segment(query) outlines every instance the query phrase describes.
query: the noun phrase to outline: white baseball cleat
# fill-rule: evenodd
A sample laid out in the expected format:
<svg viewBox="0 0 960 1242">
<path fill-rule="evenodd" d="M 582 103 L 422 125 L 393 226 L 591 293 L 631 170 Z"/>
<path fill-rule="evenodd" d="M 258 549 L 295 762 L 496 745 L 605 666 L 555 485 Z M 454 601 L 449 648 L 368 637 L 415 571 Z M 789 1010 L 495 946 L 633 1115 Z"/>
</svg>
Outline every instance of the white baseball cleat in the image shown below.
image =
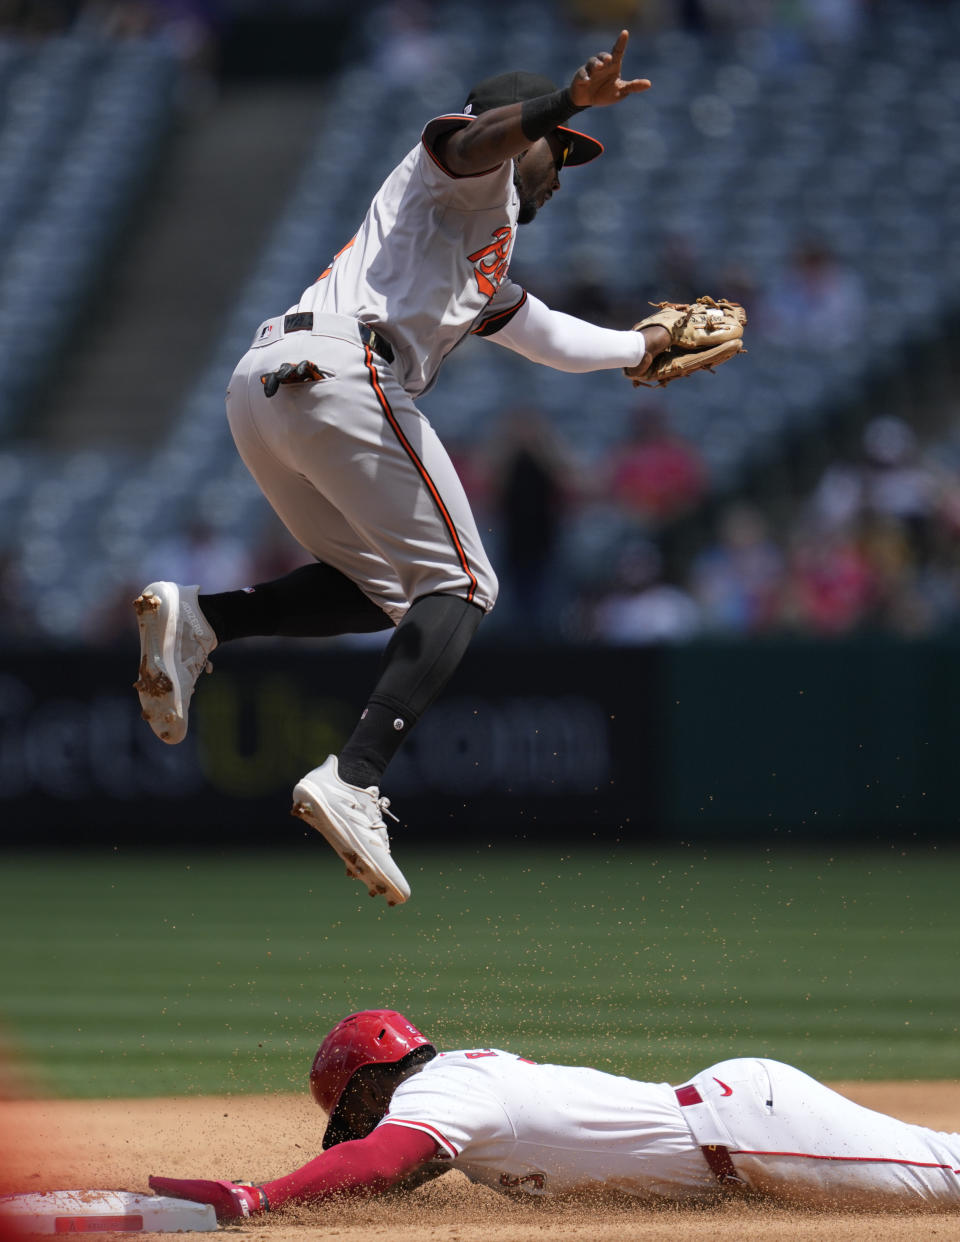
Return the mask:
<svg viewBox="0 0 960 1242">
<path fill-rule="evenodd" d="M 348 784 L 339 777 L 337 756 L 331 755 L 323 764 L 307 773 L 294 788 L 292 814 L 302 819 L 321 834 L 346 864 L 348 876 L 358 879 L 367 886 L 370 896 L 384 895 L 390 907 L 404 902 L 410 897 L 410 887 L 391 857 L 389 840 L 383 814 L 398 819 L 389 810 L 389 799 L 381 797 L 376 785 L 365 789 Z"/>
<path fill-rule="evenodd" d="M 207 655 L 217 646 L 217 638 L 198 605 L 198 587 L 159 581 L 147 586 L 134 602 L 140 635 L 141 655 L 138 680 L 134 684 L 140 699 L 142 715 L 159 739 L 170 744 L 180 743 L 187 734 L 189 706 L 196 682 L 203 671 L 213 671 Z"/>
</svg>

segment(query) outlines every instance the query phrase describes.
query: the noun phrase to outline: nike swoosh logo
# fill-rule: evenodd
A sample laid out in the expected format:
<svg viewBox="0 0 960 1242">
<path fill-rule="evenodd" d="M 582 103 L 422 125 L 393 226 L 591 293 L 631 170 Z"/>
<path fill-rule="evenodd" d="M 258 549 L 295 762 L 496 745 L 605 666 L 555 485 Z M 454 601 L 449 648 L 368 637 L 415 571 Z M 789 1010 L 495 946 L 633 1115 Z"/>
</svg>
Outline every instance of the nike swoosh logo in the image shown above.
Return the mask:
<svg viewBox="0 0 960 1242">
<path fill-rule="evenodd" d="M 722 1096 L 726 1097 L 732 1095 L 733 1089 L 729 1086 L 714 1076 L 714 1081 L 716 1081 L 722 1089 Z"/>
</svg>

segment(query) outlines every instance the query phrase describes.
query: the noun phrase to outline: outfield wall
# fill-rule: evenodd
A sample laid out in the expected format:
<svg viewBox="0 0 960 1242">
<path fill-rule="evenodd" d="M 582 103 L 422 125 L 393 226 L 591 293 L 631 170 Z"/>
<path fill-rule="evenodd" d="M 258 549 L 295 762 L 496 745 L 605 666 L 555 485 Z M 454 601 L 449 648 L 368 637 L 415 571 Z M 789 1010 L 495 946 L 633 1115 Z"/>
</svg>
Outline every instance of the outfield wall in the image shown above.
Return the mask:
<svg viewBox="0 0 960 1242">
<path fill-rule="evenodd" d="M 391 766 L 385 786 L 409 836 L 427 841 L 446 829 L 455 841 L 518 837 L 533 843 L 560 835 L 574 843 L 767 837 L 798 843 L 809 838 L 861 841 L 953 837 L 958 819 L 954 774 L 960 722 L 960 644 L 876 642 L 837 643 L 702 644 L 668 649 L 496 648 L 479 644 Z M 378 655 L 372 650 L 276 644 L 217 651 L 215 675 L 201 681 L 189 738 L 177 748 L 163 745 L 141 721 L 132 689 L 137 652 L 26 652 L 0 660 L 0 820 L 6 844 L 246 844 L 288 841 L 304 827 L 286 815 L 291 784 L 346 737 L 375 673 Z"/>
</svg>

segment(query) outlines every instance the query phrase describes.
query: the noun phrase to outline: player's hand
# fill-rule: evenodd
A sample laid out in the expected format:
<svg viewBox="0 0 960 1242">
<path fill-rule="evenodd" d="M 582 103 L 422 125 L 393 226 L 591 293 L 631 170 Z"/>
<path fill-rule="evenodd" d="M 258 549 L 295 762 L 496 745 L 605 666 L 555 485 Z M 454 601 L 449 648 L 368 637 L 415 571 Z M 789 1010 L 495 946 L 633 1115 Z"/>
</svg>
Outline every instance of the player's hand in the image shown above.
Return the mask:
<svg viewBox="0 0 960 1242">
<path fill-rule="evenodd" d="M 652 83 L 647 79 L 623 80 L 621 76 L 622 59 L 629 37 L 628 30 L 622 30 L 611 52 L 594 56 L 576 72 L 570 86 L 571 99 L 577 107 L 612 105 L 631 95 L 649 89 Z"/>
<path fill-rule="evenodd" d="M 649 371 L 656 358 L 670 347 L 671 339 L 669 331 L 661 326 L 656 325 L 641 329 L 641 334 L 644 338 L 645 352 L 639 364 L 631 370 L 631 377 L 638 380 Z"/>
<path fill-rule="evenodd" d="M 264 388 L 265 396 L 269 398 L 275 395 L 280 385 L 316 382 L 324 378 L 324 373 L 313 363 L 308 360 L 303 360 L 298 364 L 284 363 L 276 371 L 263 374 L 260 378 Z"/>
<path fill-rule="evenodd" d="M 219 1223 L 232 1222 L 270 1210 L 265 1192 L 258 1186 L 224 1180 L 184 1179 L 149 1176 L 148 1185 L 157 1193 L 213 1206 Z"/>
</svg>

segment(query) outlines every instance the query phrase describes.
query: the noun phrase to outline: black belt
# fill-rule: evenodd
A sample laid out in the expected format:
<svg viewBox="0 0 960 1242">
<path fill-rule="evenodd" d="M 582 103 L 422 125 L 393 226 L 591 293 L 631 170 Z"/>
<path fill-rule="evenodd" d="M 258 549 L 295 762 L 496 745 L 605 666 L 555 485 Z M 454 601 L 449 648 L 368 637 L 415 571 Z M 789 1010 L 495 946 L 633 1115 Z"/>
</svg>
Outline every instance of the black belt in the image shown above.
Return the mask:
<svg viewBox="0 0 960 1242">
<path fill-rule="evenodd" d="M 391 345 L 385 338 L 367 324 L 361 321 L 357 321 L 361 340 L 366 344 L 386 362 L 391 365 L 394 360 L 394 353 Z M 313 327 L 313 312 L 297 312 L 284 316 L 284 334 L 299 331 L 310 331 Z"/>
</svg>

